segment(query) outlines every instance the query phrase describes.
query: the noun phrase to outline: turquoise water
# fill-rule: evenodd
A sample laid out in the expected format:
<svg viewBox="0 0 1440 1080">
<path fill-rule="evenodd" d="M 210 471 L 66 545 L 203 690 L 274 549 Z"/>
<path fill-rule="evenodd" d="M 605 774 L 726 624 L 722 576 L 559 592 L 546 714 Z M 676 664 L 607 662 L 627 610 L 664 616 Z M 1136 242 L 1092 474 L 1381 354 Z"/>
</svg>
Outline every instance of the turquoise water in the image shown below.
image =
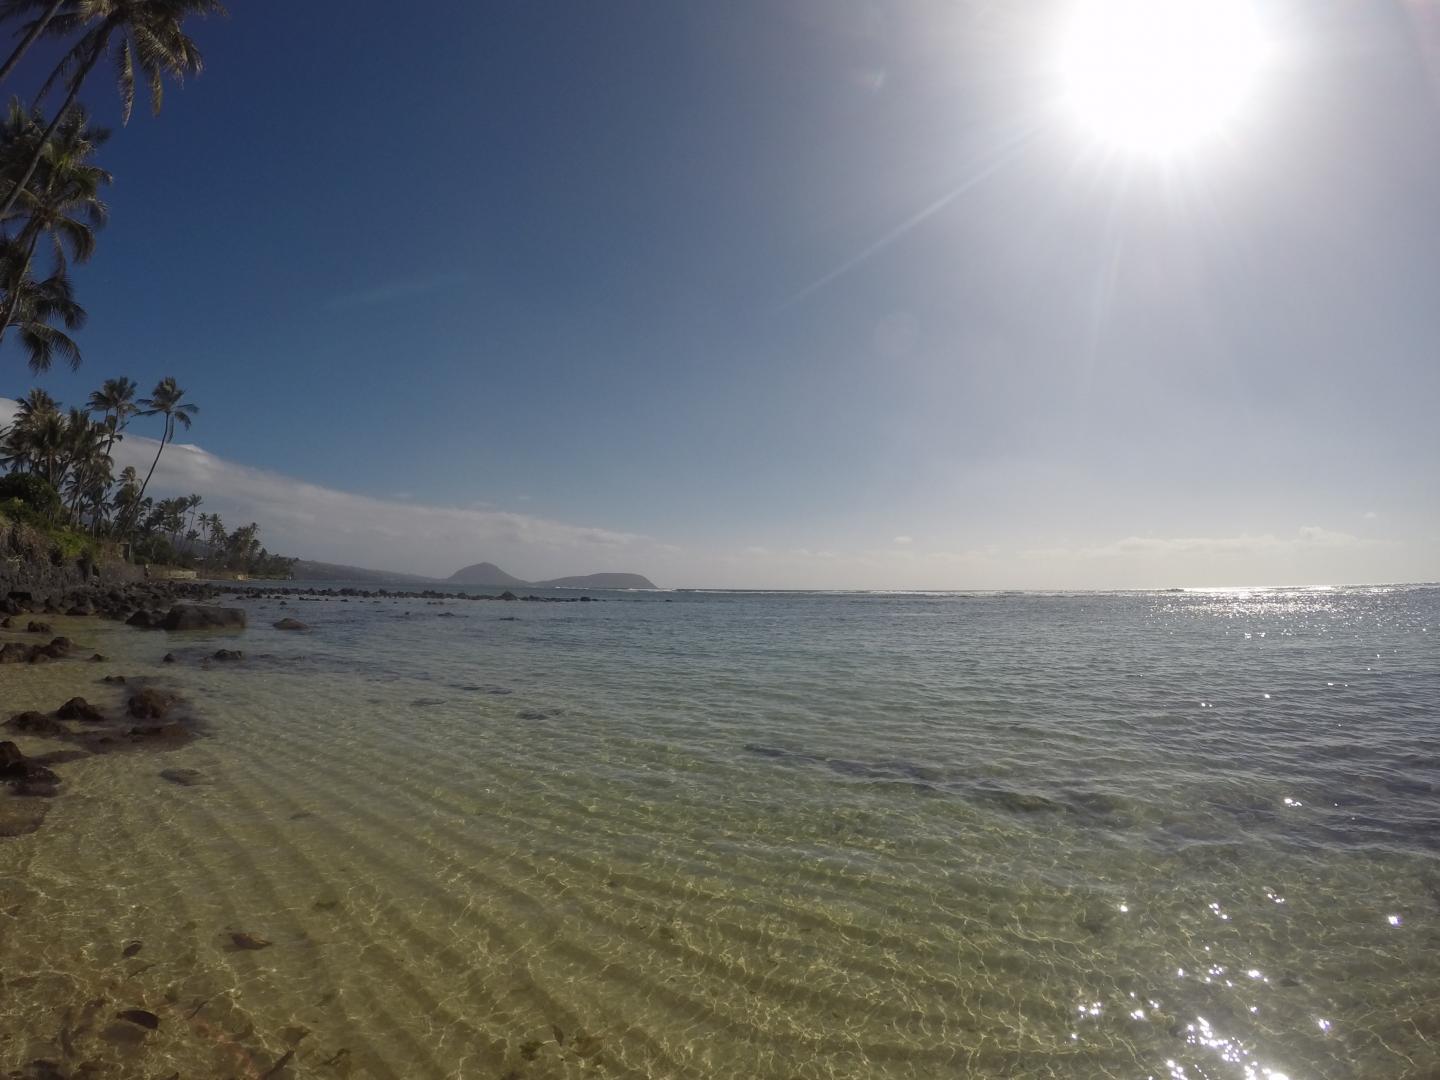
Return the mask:
<svg viewBox="0 0 1440 1080">
<path fill-rule="evenodd" d="M 107 707 L 122 699 L 98 674 L 148 675 L 187 694 L 209 735 L 165 757 L 115 756 L 63 765 L 66 788 L 35 835 L 0 841 L 6 968 L 0 1007 L 0 1068 L 45 1058 L 140 1076 L 364 1076 L 1376 1078 L 1440 1076 L 1440 589 L 1420 588 L 1052 595 L 663 593 L 600 594 L 604 603 L 247 600 L 252 628 L 239 637 L 167 638 L 77 619 L 56 628 L 113 657 L 110 665 L 0 669 L 0 686 L 12 707 L 54 707 L 74 690 Z M 109 1020 L 123 1006 L 155 1011 L 161 1027 L 138 1036 Z M 207 782 L 182 788 L 156 775 L 175 766 L 198 769 Z M 246 651 L 240 666 L 201 663 L 219 644 Z M 283 614 L 312 624 L 306 635 L 268 629 Z M 235 930 L 273 942 L 261 951 L 233 949 Z"/>
</svg>

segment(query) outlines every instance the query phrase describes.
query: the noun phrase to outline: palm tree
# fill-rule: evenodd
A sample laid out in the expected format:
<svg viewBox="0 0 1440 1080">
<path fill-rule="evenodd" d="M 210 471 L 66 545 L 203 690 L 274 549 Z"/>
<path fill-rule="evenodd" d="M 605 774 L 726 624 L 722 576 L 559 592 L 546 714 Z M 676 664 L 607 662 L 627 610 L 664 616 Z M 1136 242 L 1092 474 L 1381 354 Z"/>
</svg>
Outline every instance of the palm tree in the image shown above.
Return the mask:
<svg viewBox="0 0 1440 1080">
<path fill-rule="evenodd" d="M 8 0 L 0 9 L 0 21 L 19 19 L 30 12 L 44 7 L 43 13 L 29 24 L 24 37 L 0 69 L 0 83 L 6 78 L 35 41 L 46 29 L 66 0 Z"/>
<path fill-rule="evenodd" d="M 50 236 L 57 268 L 64 271 L 68 261 L 85 262 L 94 251 L 96 230 L 103 226 L 108 212 L 99 191 L 113 179 L 109 173 L 88 161 L 110 136 L 109 130 L 92 126 L 84 109 L 78 106 L 40 149 L 43 165 L 34 184 L 24 191 L 19 213 L 28 219 L 11 247 L 1 283 L 7 294 L 0 326 L 2 340 L 19 299 L 19 285 L 31 273 L 38 244 L 44 236 Z M 10 149 L 27 145 L 33 130 L 39 130 L 39 114 L 27 116 L 13 99 L 4 124 L 0 126 L 1 158 L 13 158 Z"/>
<path fill-rule="evenodd" d="M 11 306 L 7 324 L 17 328 L 22 346 L 27 353 L 30 370 L 37 374 L 48 370 L 57 356 L 66 360 L 73 369 L 79 368 L 82 358 L 79 347 L 69 335 L 52 324 L 57 321 L 63 324 L 66 330 L 74 330 L 84 326 L 87 312 L 74 300 L 73 288 L 64 270 L 58 270 L 48 278 L 38 281 L 29 276 L 23 277 L 11 292 Z M 13 247 L 13 242 L 0 240 L 0 265 L 5 261 L 5 249 Z"/>
<path fill-rule="evenodd" d="M 105 380 L 100 389 L 91 393 L 86 407 L 92 413 L 100 413 L 103 418 L 102 422 L 109 435 L 105 454 L 110 455 L 115 442 L 119 439 L 130 418 L 138 409 L 134 399 L 138 387 L 134 380 L 124 377 Z"/>
<path fill-rule="evenodd" d="M 81 500 L 92 495 L 94 487 L 103 479 L 105 486 L 109 483 L 111 462 L 105 447 L 106 428 L 90 419 L 87 411 L 71 408 L 66 425 L 66 457 L 59 476 L 54 482 L 59 486 L 67 485 L 70 516 L 78 522 Z"/>
<path fill-rule="evenodd" d="M 123 120 L 128 123 L 134 103 L 136 66 L 147 81 L 153 110 L 158 113 L 162 104 L 164 75 L 183 81 L 184 75 L 201 73 L 204 63 L 197 46 L 183 31 L 184 20 L 193 15 L 224 14 L 225 10 L 219 0 L 73 0 L 73 7 L 53 13 L 46 30 L 54 36 L 82 32 L 41 89 L 39 98 L 68 73 L 67 94 L 45 133 L 41 143 L 0 209 L 0 221 L 9 215 L 22 190 L 26 188 L 39 165 L 42 148 L 76 100 L 81 87 L 108 50 L 112 51 L 118 74 Z"/>
<path fill-rule="evenodd" d="M 156 455 L 137 496 L 137 502 L 143 499 L 145 491 L 166 445 L 172 440 L 177 422 L 188 430 L 192 423 L 192 417 L 199 411 L 197 406 L 191 403 L 182 403 L 184 392 L 173 376 L 167 376 L 158 382 L 150 398 L 139 400 L 139 414 L 144 416 L 165 415 L 165 427 Z"/>
</svg>

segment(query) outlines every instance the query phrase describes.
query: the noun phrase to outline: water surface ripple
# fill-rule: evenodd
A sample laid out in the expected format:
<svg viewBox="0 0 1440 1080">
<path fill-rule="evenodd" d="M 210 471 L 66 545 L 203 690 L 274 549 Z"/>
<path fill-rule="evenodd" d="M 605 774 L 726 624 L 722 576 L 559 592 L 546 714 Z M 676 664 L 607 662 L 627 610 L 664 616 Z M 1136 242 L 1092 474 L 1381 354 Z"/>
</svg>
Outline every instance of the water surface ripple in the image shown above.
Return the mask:
<svg viewBox="0 0 1440 1080">
<path fill-rule="evenodd" d="M 1440 589 L 1400 587 L 1106 594 L 605 594 L 601 604 L 252 599 L 241 665 L 203 664 L 219 638 L 147 635 L 87 620 L 57 620 L 56 629 L 113 657 L 110 664 L 0 668 L 5 709 L 52 708 L 76 690 L 107 708 L 122 700 L 100 675 L 151 676 L 185 693 L 208 724 L 208 736 L 170 755 L 96 758 L 64 765 L 65 789 L 39 833 L 0 841 L 0 1070 L 27 1077 L 45 1059 L 64 1076 L 918 1078 L 964 1076 L 1366 1080 L 1440 1076 Z M 126 1006 L 153 1010 L 161 1027 L 139 1034 L 112 1017 Z M 209 782 L 182 788 L 157 776 L 161 768 L 197 768 Z M 312 624 L 306 635 L 267 629 L 285 613 Z M 263 951 L 234 948 L 236 930 L 272 941 Z"/>
</svg>

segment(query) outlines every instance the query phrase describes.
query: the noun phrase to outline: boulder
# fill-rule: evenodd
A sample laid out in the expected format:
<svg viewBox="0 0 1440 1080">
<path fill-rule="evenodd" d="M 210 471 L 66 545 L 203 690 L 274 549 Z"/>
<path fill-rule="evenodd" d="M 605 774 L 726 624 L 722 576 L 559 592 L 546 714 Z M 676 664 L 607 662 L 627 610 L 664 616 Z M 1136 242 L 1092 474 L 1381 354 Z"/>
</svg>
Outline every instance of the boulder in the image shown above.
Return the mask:
<svg viewBox="0 0 1440 1080">
<path fill-rule="evenodd" d="M 133 612 L 125 621 L 126 625 L 141 629 L 150 629 L 154 627 L 151 614 L 149 611 L 143 609 Z"/>
<path fill-rule="evenodd" d="M 0 664 L 9 663 L 22 663 L 28 661 L 32 648 L 18 642 L 11 642 L 0 647 Z"/>
<path fill-rule="evenodd" d="M 60 659 L 68 656 L 75 647 L 73 642 L 66 637 L 60 636 L 53 639 L 39 650 L 52 659 Z"/>
<path fill-rule="evenodd" d="M 52 627 L 47 623 L 33 620 L 28 623 L 26 632 L 31 633 L 47 634 L 52 633 Z"/>
<path fill-rule="evenodd" d="M 102 722 L 105 718 L 101 712 L 81 697 L 74 697 L 66 702 L 57 710 L 56 715 L 59 719 L 92 722 Z"/>
<path fill-rule="evenodd" d="M 497 599 L 504 601 L 516 601 L 518 598 L 514 593 L 507 590 L 498 596 Z"/>
<path fill-rule="evenodd" d="M 243 609 L 189 604 L 173 606 L 160 624 L 166 631 L 180 631 L 218 629 L 243 629 L 246 625 L 246 614 Z"/>
<path fill-rule="evenodd" d="M 302 631 L 310 629 L 308 625 L 298 620 L 288 617 L 278 621 L 273 624 L 274 628 L 281 630 L 294 631 Z"/>
<path fill-rule="evenodd" d="M 238 661 L 243 659 L 243 651 L 222 649 L 215 652 L 212 657 L 213 660 L 225 662 L 230 661 Z"/>
</svg>

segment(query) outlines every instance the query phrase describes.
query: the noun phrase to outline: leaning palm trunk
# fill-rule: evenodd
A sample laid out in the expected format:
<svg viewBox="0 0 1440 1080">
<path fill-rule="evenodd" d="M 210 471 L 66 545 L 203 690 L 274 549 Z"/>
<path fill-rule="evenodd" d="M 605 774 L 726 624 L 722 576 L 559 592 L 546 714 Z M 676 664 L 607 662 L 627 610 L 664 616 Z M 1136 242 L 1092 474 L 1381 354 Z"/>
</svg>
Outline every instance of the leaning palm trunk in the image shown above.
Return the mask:
<svg viewBox="0 0 1440 1080">
<path fill-rule="evenodd" d="M 0 342 L 2 342 L 17 313 L 20 299 L 20 285 L 24 280 L 30 269 L 38 243 L 40 230 L 37 223 L 33 222 L 27 224 L 27 230 L 31 233 L 24 259 L 7 286 L 8 295 L 4 312 L 0 320 Z"/>
<path fill-rule="evenodd" d="M 104 53 L 109 41 L 110 31 L 107 30 L 98 37 L 94 48 L 72 81 L 66 98 L 38 142 L 25 171 L 10 192 L 0 212 L 0 222 L 7 217 L 32 178 L 55 131 L 76 100 L 82 85 Z"/>
<path fill-rule="evenodd" d="M 168 416 L 161 442 L 151 466 L 136 498 L 137 511 L 143 500 L 146 489 L 165 447 L 171 436 L 173 429 L 173 419 Z M 133 519 L 129 524 L 133 526 Z"/>
<path fill-rule="evenodd" d="M 65 0 L 54 0 L 44 15 L 35 21 L 26 35 L 0 69 L 0 82 L 7 78 L 31 46 L 46 29 L 63 4 Z"/>
</svg>

